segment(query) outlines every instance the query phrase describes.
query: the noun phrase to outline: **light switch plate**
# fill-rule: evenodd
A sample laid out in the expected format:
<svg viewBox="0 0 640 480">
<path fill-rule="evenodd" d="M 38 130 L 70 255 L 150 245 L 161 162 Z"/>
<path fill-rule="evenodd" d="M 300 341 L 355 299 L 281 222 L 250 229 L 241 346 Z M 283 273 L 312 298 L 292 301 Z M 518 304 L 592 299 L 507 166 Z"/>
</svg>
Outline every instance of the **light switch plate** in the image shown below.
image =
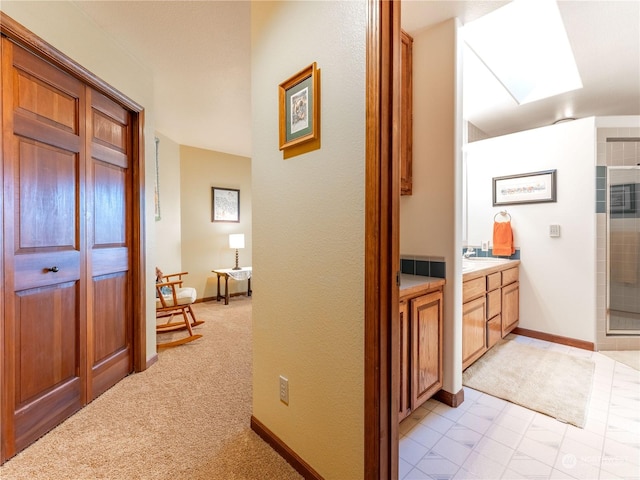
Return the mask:
<svg viewBox="0 0 640 480">
<path fill-rule="evenodd" d="M 552 237 L 560 237 L 560 225 L 555 224 L 549 226 L 549 236 Z"/>
<path fill-rule="evenodd" d="M 279 383 L 280 401 L 287 405 L 289 404 L 289 390 L 288 379 L 280 374 L 279 381 Z"/>
</svg>

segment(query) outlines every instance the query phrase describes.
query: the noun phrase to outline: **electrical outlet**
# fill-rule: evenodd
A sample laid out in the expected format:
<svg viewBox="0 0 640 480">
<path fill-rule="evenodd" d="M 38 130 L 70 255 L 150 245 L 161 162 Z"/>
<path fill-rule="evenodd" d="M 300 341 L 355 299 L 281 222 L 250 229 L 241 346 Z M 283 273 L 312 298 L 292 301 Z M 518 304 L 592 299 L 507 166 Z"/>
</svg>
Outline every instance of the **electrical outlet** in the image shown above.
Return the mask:
<svg viewBox="0 0 640 480">
<path fill-rule="evenodd" d="M 489 248 L 489 241 L 482 241 L 481 244 L 481 251 L 486 252 L 488 252 Z"/>
<path fill-rule="evenodd" d="M 288 379 L 281 375 L 280 375 L 279 379 L 280 401 L 281 401 L 287 405 L 289 404 L 289 390 Z"/>
</svg>

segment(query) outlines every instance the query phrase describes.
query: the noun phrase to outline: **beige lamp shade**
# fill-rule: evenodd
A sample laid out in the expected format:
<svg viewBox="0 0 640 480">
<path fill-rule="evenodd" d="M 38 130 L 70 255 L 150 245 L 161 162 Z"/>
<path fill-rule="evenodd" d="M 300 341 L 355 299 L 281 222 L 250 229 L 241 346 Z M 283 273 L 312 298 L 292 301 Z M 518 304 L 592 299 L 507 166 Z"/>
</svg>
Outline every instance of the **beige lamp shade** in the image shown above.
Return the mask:
<svg viewBox="0 0 640 480">
<path fill-rule="evenodd" d="M 230 234 L 229 237 L 229 248 L 237 249 L 246 247 L 245 246 L 245 241 L 244 234 Z"/>
<path fill-rule="evenodd" d="M 245 246 L 244 234 L 229 234 L 229 247 L 235 250 L 235 267 L 233 267 L 233 270 L 240 270 L 239 263 L 239 258 L 238 249 L 244 248 Z"/>
</svg>

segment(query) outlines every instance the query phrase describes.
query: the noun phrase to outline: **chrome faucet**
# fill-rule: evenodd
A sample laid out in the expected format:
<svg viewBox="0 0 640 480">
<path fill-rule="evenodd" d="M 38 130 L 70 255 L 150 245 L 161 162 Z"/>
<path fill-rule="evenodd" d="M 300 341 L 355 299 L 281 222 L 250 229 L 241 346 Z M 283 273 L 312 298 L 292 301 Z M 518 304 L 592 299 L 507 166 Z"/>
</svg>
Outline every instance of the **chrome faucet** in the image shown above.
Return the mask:
<svg viewBox="0 0 640 480">
<path fill-rule="evenodd" d="M 465 258 L 469 258 L 474 255 L 476 255 L 475 249 L 472 247 L 467 247 L 466 251 L 463 253 L 463 257 Z"/>
</svg>

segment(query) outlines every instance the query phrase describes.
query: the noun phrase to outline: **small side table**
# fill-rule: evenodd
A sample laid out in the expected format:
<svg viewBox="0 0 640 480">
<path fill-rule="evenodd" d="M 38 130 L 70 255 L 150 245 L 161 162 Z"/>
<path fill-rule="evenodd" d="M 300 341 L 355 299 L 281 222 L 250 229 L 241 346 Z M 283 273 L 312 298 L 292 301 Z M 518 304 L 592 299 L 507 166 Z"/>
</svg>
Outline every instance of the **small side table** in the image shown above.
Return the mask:
<svg viewBox="0 0 640 480">
<path fill-rule="evenodd" d="M 252 267 L 243 267 L 238 270 L 232 268 L 216 269 L 211 271 L 217 275 L 217 285 L 216 300 L 219 301 L 223 298 L 225 299 L 225 305 L 228 305 L 230 294 L 229 295 L 228 281 L 229 277 L 239 281 L 248 279 L 247 296 L 251 296 L 252 292 L 251 285 Z M 225 286 L 225 291 L 224 298 L 220 293 L 220 280 L 222 276 L 224 278 Z"/>
</svg>

